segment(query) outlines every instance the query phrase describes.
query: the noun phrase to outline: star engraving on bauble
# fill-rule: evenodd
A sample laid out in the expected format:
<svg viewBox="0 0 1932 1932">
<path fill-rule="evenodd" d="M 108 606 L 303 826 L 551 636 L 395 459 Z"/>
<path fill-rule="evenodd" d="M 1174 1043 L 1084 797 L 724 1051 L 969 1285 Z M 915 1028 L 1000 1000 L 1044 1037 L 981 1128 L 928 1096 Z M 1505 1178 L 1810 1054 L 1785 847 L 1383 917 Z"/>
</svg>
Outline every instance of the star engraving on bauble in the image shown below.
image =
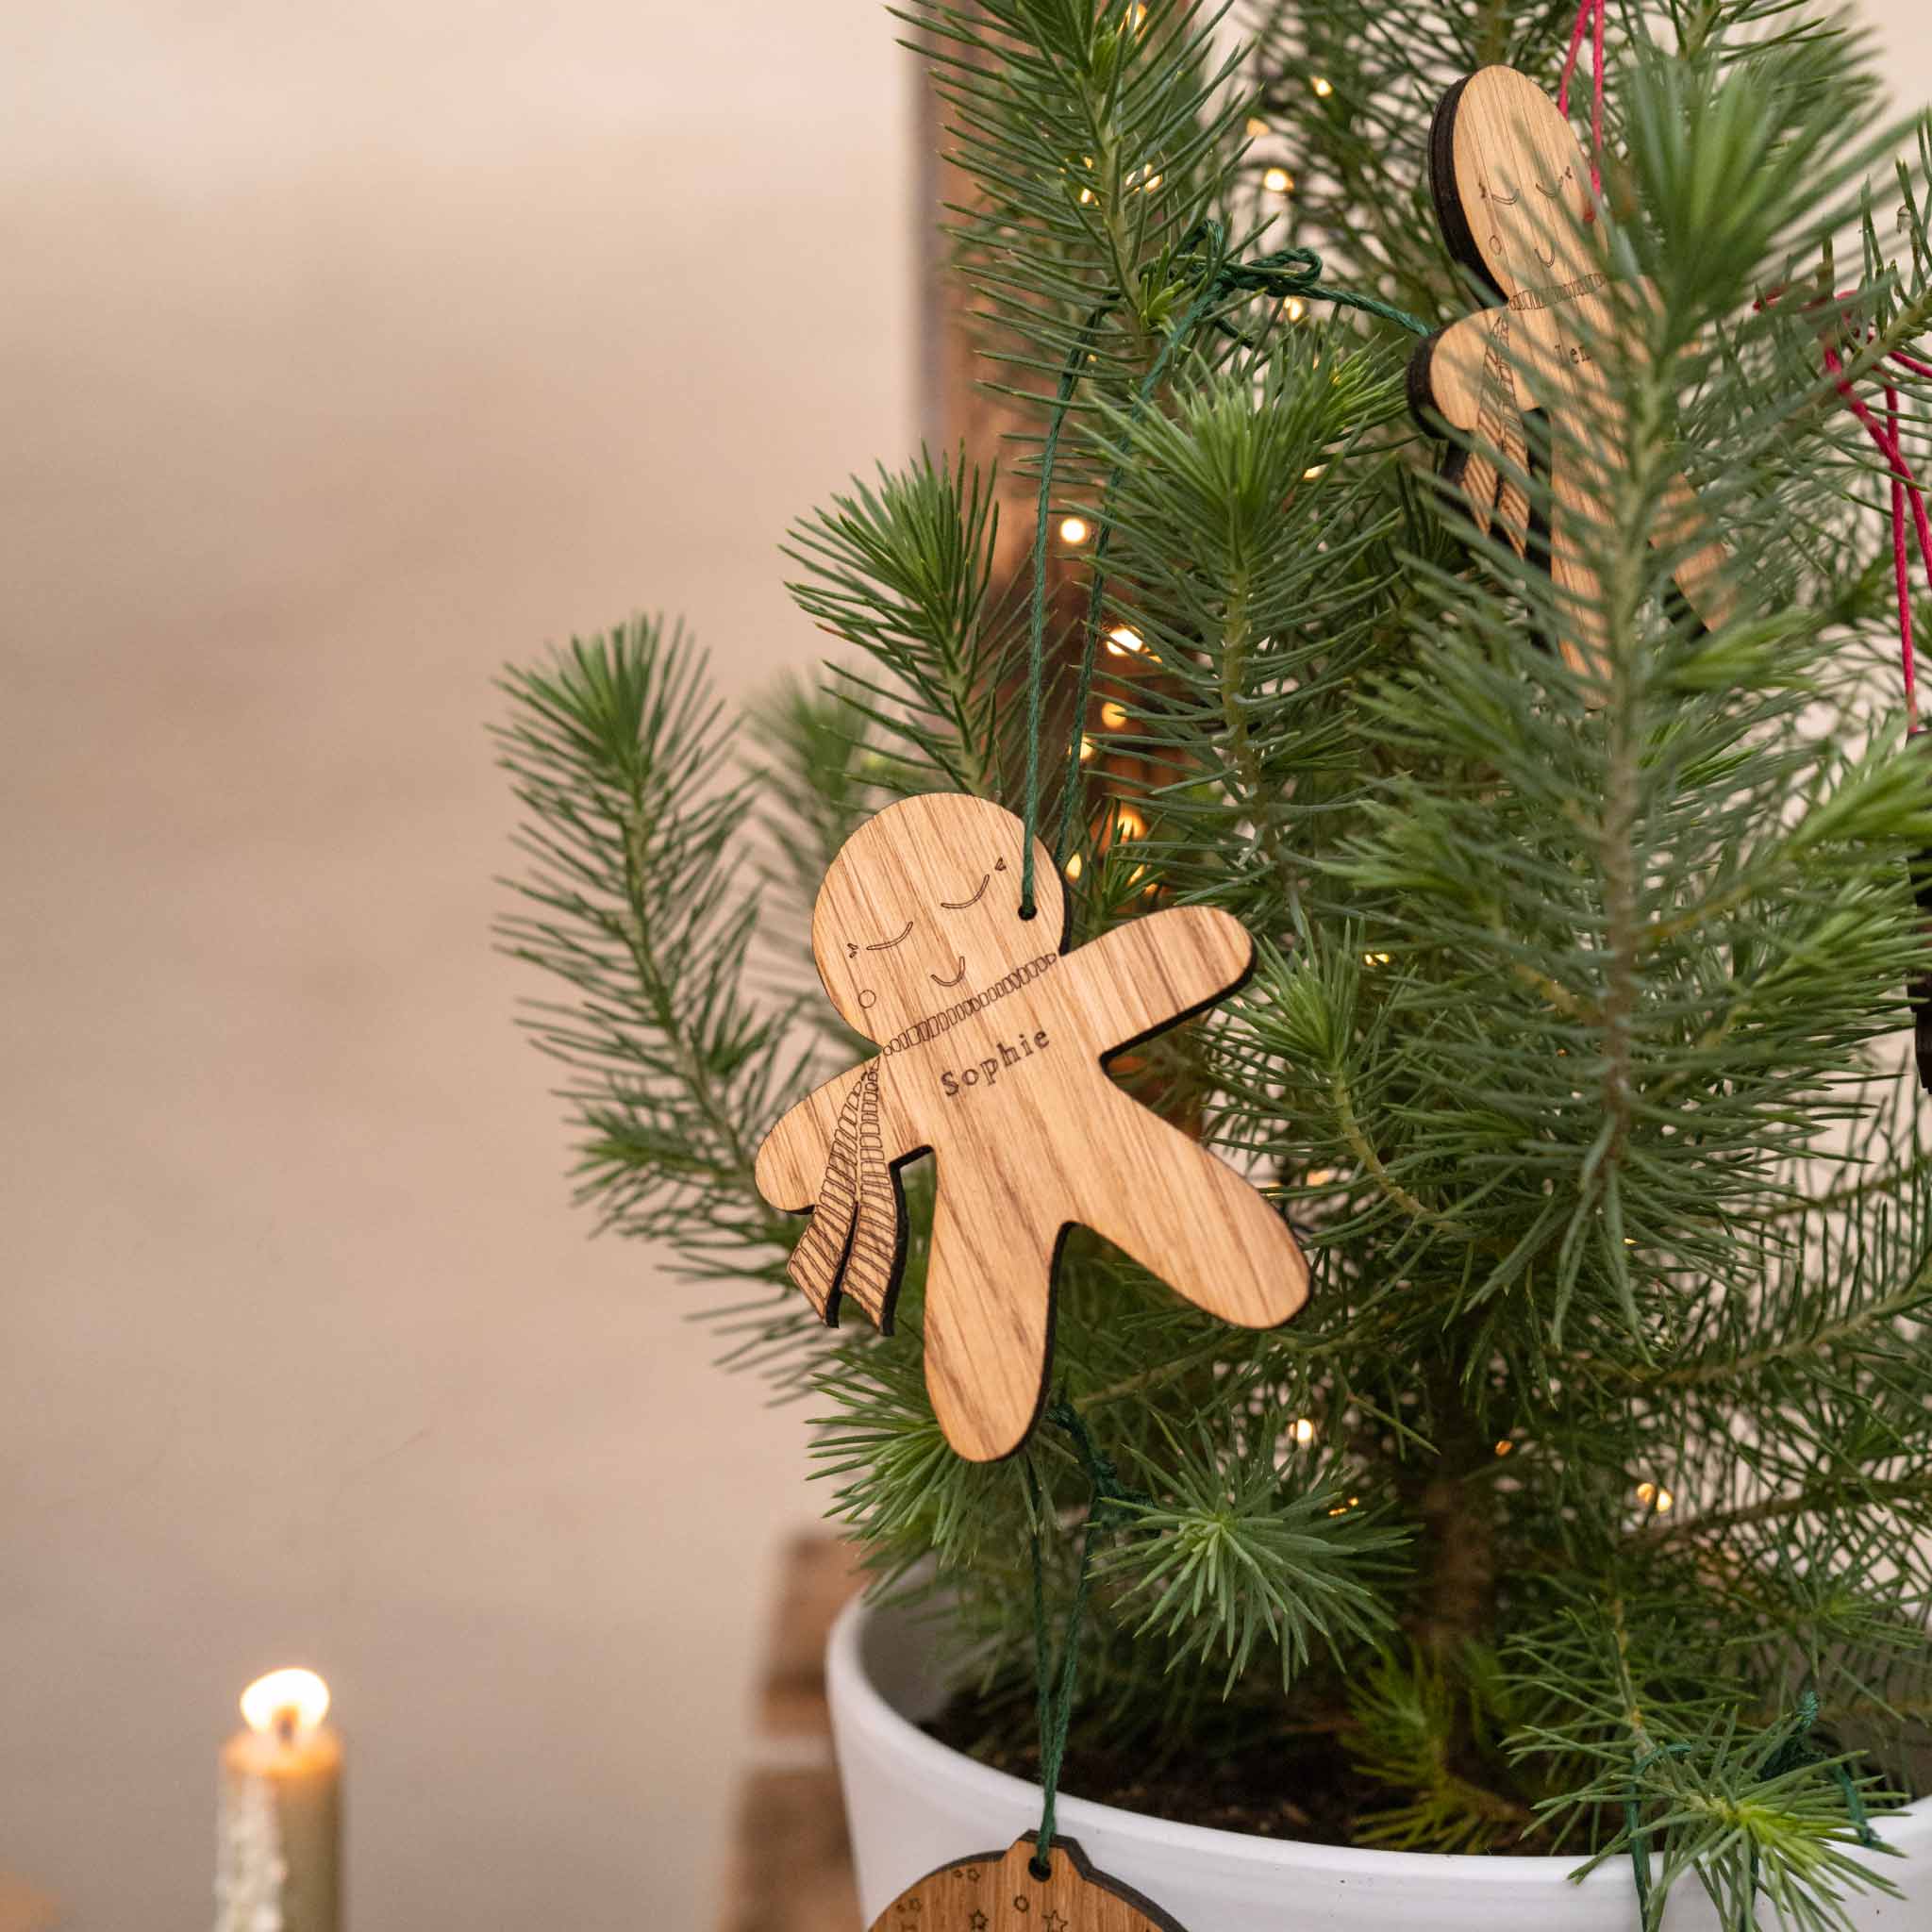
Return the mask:
<svg viewBox="0 0 1932 1932">
<path fill-rule="evenodd" d="M 971 1932 L 987 1932 L 990 1922 L 983 1910 L 976 1909 L 969 1916 L 968 1924 Z"/>
<path fill-rule="evenodd" d="M 1046 1913 L 1043 1921 L 1044 1932 L 1069 1932 L 1070 1921 L 1056 1908 L 1050 1907 Z"/>
</svg>

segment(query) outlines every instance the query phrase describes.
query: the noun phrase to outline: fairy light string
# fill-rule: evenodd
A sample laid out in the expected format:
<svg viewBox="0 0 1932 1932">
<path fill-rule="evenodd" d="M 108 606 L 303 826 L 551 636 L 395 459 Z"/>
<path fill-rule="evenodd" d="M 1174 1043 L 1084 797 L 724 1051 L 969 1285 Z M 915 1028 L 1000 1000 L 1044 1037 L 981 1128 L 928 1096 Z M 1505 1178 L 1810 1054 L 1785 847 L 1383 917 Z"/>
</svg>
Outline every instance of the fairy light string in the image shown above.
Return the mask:
<svg viewBox="0 0 1932 1932">
<path fill-rule="evenodd" d="M 1243 262 L 1229 259 L 1224 225 L 1208 220 L 1189 232 L 1170 266 L 1192 277 L 1195 293 L 1170 329 L 1135 393 L 1127 419 L 1131 429 L 1172 370 L 1175 358 L 1206 322 L 1239 342 L 1250 340 L 1214 310 L 1238 296 L 1328 302 L 1391 322 L 1420 337 L 1430 333 L 1427 324 L 1378 297 L 1324 283 L 1321 258 L 1307 248 L 1288 247 Z M 1062 366 L 1041 444 L 1028 625 L 1028 663 L 1021 917 L 1031 918 L 1036 908 L 1036 839 L 1041 806 L 1041 740 L 1045 701 L 1045 587 L 1054 471 L 1063 429 L 1097 332 L 1124 298 L 1115 293 L 1089 312 Z M 1103 617 L 1107 554 L 1114 521 L 1113 503 L 1124 470 L 1124 458 L 1109 473 L 1095 517 L 1093 557 L 1060 819 L 1053 854 L 1056 867 L 1063 866 L 1079 784 L 1080 754 Z"/>
</svg>

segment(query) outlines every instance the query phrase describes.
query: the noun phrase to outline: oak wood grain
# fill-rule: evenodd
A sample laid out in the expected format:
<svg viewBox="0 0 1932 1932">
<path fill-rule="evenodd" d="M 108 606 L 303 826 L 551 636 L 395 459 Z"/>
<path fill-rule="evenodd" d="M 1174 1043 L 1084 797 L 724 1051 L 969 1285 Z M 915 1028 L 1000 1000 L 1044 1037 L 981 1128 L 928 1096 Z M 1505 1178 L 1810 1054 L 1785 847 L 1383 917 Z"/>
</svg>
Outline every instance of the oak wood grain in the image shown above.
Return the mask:
<svg viewBox="0 0 1932 1932">
<path fill-rule="evenodd" d="M 1094 1871 L 1075 1841 L 1056 1837 L 1049 1854 L 1050 1875 L 1041 1880 L 1031 1871 L 1036 1839 L 1029 1832 L 1006 1851 L 980 1854 L 944 1865 L 900 1894 L 874 1921 L 871 1932 L 1184 1932 L 1184 1928 L 1154 1902 Z"/>
<path fill-rule="evenodd" d="M 1626 445 L 1622 406 L 1596 353 L 1620 325 L 1595 229 L 1588 168 L 1568 122 L 1534 81 L 1511 68 L 1490 65 L 1457 85 L 1438 108 L 1431 138 L 1431 184 L 1439 220 L 1453 257 L 1490 284 L 1505 303 L 1453 323 L 1418 347 L 1410 371 L 1411 394 L 1425 424 L 1434 416 L 1473 440 L 1446 459 L 1443 475 L 1459 489 L 1479 531 L 1497 533 L 1522 557 L 1539 541 L 1523 478 L 1532 460 L 1524 417 L 1537 410 L 1550 418 L 1548 565 L 1558 594 L 1560 650 L 1573 668 L 1603 670 L 1607 653 L 1604 591 L 1591 554 L 1591 526 L 1602 521 Z M 1688 481 L 1678 474 L 1669 481 L 1651 540 L 1671 554 L 1673 577 L 1694 611 L 1709 626 L 1724 622 L 1734 606 L 1724 556 Z"/>
<path fill-rule="evenodd" d="M 1064 891 L 1044 848 L 1036 845 L 1038 910 L 1021 919 L 1023 824 L 997 805 L 956 793 L 901 800 L 858 827 L 829 869 L 813 914 L 813 954 L 832 1005 L 882 1052 L 802 1101 L 774 1126 L 757 1156 L 758 1187 L 776 1208 L 828 1216 L 816 1265 L 802 1237 L 792 1274 L 829 1322 L 848 1292 L 882 1325 L 889 1322 L 904 1245 L 883 1227 L 879 1174 L 929 1152 L 938 1168 L 924 1307 L 925 1374 L 935 1411 L 951 1444 L 971 1460 L 999 1459 L 1024 1442 L 1043 1400 L 1050 1354 L 1054 1268 L 1068 1227 L 1089 1226 L 1197 1306 L 1240 1326 L 1276 1326 L 1306 1301 L 1307 1266 L 1284 1219 L 1229 1165 L 1127 1095 L 1105 1073 L 1109 1058 L 1201 1010 L 1238 987 L 1252 968 L 1253 941 L 1235 919 L 1210 908 L 1171 908 L 1138 918 L 1063 956 Z M 874 1117 L 857 1127 L 847 1106 L 863 1081 L 876 1082 Z"/>
</svg>

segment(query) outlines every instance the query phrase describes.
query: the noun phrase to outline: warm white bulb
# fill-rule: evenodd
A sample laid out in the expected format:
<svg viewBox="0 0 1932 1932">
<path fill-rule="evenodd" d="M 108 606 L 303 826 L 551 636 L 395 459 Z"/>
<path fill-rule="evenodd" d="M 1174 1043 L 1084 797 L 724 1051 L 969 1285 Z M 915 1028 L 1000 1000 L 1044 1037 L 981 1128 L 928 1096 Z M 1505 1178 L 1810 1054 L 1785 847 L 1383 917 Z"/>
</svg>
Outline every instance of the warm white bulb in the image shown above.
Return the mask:
<svg viewBox="0 0 1932 1932">
<path fill-rule="evenodd" d="M 1120 808 L 1115 816 L 1116 837 L 1120 839 L 1137 839 L 1143 836 L 1146 829 L 1145 821 L 1139 812 L 1130 808 Z"/>
<path fill-rule="evenodd" d="M 1102 724 L 1108 728 L 1119 729 L 1124 726 L 1127 722 L 1127 713 L 1123 706 L 1113 701 L 1107 701 L 1100 707 L 1100 716 Z"/>
<path fill-rule="evenodd" d="M 1083 733 L 1080 740 L 1079 758 L 1081 762 L 1089 761 L 1094 755 L 1095 747 L 1091 739 Z"/>
<path fill-rule="evenodd" d="M 1122 625 L 1109 632 L 1108 640 L 1108 648 L 1112 655 L 1125 657 L 1141 652 L 1145 648 L 1141 635 L 1129 626 Z"/>
<path fill-rule="evenodd" d="M 1284 195 L 1291 192 L 1294 185 L 1293 178 L 1288 170 L 1279 166 L 1272 166 L 1264 172 L 1262 178 L 1264 188 L 1270 192 Z"/>
<path fill-rule="evenodd" d="M 1257 139 L 1265 136 L 1271 132 L 1270 125 L 1258 116 L 1250 116 L 1245 125 L 1245 132 L 1249 137 Z"/>
<path fill-rule="evenodd" d="M 1083 869 L 1083 857 L 1076 853 L 1066 861 L 1064 868 L 1065 874 L 1069 880 L 1077 880 Z"/>
<path fill-rule="evenodd" d="M 1303 319 L 1307 313 L 1307 306 L 1304 300 L 1298 296 L 1290 296 L 1283 305 L 1283 311 L 1290 323 L 1297 323 Z"/>
<path fill-rule="evenodd" d="M 1311 82 L 1312 89 L 1318 97 L 1326 98 L 1334 92 L 1332 83 L 1324 77 L 1317 76 Z"/>
<path fill-rule="evenodd" d="M 1090 526 L 1085 519 L 1076 515 L 1071 515 L 1064 518 L 1059 525 L 1059 535 L 1063 542 L 1070 545 L 1084 544 L 1090 534 Z"/>
<path fill-rule="evenodd" d="M 324 1680 L 316 1674 L 304 1668 L 275 1670 L 249 1685 L 240 1699 L 243 1721 L 258 1733 L 307 1731 L 320 1725 L 329 1707 L 329 1692 Z"/>
<path fill-rule="evenodd" d="M 1312 1442 L 1316 1434 L 1315 1424 L 1311 1419 L 1304 1417 L 1296 1420 L 1293 1424 L 1293 1434 L 1298 1444 L 1306 1446 Z"/>
</svg>

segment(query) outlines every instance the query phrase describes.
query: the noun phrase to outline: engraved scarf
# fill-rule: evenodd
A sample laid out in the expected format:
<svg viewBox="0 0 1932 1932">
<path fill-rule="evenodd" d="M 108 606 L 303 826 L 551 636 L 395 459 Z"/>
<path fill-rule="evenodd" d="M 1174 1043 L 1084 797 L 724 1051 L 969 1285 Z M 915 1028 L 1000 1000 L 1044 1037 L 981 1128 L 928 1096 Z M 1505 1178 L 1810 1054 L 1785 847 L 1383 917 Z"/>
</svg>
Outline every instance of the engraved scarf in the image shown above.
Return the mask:
<svg viewBox="0 0 1932 1932">
<path fill-rule="evenodd" d="M 879 1055 L 865 1064 L 841 1109 L 814 1209 L 786 1270 L 823 1319 L 827 1317 L 838 1293 L 852 1294 L 874 1324 L 881 1324 L 897 1271 L 903 1236 L 899 1193 L 883 1152 L 879 1124 L 879 1069 L 882 1059 L 937 1037 L 1047 972 L 1059 956 L 1050 953 L 1027 961 L 987 989 L 911 1025 L 882 1045 Z"/>
</svg>

